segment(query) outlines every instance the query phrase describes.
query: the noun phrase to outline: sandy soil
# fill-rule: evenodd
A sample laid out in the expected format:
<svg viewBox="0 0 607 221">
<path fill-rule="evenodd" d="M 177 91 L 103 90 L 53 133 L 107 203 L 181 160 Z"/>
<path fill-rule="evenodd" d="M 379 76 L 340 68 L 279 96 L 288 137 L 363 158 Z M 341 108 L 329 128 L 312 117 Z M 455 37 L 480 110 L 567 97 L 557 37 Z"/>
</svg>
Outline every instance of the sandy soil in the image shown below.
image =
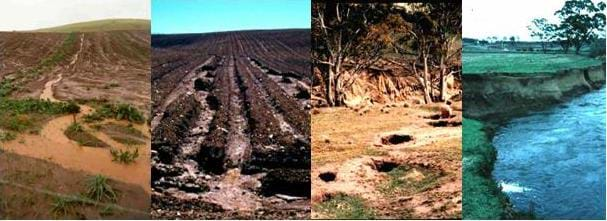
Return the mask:
<svg viewBox="0 0 607 221">
<path fill-rule="evenodd" d="M 440 121 L 428 118 L 437 113 L 432 106 L 420 105 L 408 108 L 402 107 L 387 108 L 376 105 L 366 114 L 361 115 L 347 108 L 324 108 L 313 110 L 312 123 L 313 160 L 312 173 L 312 218 L 330 218 L 332 214 L 323 213 L 318 206 L 340 193 L 359 197 L 365 200 L 366 206 L 373 210 L 376 218 L 395 218 L 454 219 L 461 218 L 462 193 L 461 184 L 461 112 L 455 111 L 452 117 L 441 121 L 453 123 L 446 126 L 432 126 L 433 122 Z M 416 167 L 402 178 L 425 176 L 419 170 L 429 170 L 437 174 L 436 183 L 420 191 L 400 190 L 397 194 L 381 191 L 391 177 L 387 174 L 392 168 L 383 169 L 385 165 Z M 395 134 L 410 136 L 411 140 L 398 144 L 382 142 L 387 136 Z M 333 173 L 332 179 L 323 179 L 321 174 Z"/>
</svg>

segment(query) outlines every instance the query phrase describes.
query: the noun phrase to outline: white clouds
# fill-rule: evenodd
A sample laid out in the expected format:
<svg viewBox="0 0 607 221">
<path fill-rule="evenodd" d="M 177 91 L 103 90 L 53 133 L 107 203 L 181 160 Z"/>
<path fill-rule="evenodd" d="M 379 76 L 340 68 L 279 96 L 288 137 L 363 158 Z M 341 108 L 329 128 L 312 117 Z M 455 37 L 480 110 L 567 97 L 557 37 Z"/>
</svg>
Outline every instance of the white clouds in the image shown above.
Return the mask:
<svg viewBox="0 0 607 221">
<path fill-rule="evenodd" d="M 133 18 L 150 19 L 150 0 L 0 0 L 0 31 L 25 30 L 30 30 L 61 25 L 78 22 L 103 19 L 112 18 Z"/>
<path fill-rule="evenodd" d="M 546 18 L 551 22 L 555 23 L 559 20 L 553 14 L 564 5 L 565 0 L 510 0 L 506 1 L 494 0 L 463 0 L 463 37 L 484 38 L 491 36 L 496 36 L 500 37 L 509 36 L 518 36 L 523 40 L 532 40 L 528 32 L 527 26 L 531 24 L 532 19 L 541 17 Z"/>
</svg>

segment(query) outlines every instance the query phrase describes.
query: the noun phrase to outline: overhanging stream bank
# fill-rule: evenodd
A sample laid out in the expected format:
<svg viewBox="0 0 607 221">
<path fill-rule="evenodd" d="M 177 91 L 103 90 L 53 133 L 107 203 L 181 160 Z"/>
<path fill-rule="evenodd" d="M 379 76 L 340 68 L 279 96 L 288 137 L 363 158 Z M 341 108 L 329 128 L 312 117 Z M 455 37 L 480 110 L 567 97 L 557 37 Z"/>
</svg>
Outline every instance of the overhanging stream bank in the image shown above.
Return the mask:
<svg viewBox="0 0 607 221">
<path fill-rule="evenodd" d="M 497 127 L 515 117 L 522 116 L 532 111 L 542 110 L 569 100 L 577 96 L 604 86 L 605 82 L 605 64 L 598 66 L 581 69 L 561 71 L 556 73 L 521 74 L 505 73 L 496 73 L 477 75 L 464 75 L 463 81 L 465 90 L 464 97 L 464 115 L 466 119 L 463 126 L 463 160 L 464 174 L 463 187 L 464 191 L 463 206 L 463 219 L 535 218 L 523 216 L 528 214 L 518 214 L 512 210 L 509 200 L 501 191 L 491 176 L 497 153 L 491 142 Z"/>
<path fill-rule="evenodd" d="M 516 116 L 523 115 L 530 111 L 543 109 L 549 106 L 561 103 L 571 98 L 588 92 L 605 84 L 605 64 L 600 65 L 583 69 L 564 70 L 554 73 L 542 73 L 530 74 L 508 73 L 464 74 L 463 78 L 463 82 L 465 90 L 464 97 L 464 117 L 491 122 L 497 122 L 506 120 Z"/>
</svg>

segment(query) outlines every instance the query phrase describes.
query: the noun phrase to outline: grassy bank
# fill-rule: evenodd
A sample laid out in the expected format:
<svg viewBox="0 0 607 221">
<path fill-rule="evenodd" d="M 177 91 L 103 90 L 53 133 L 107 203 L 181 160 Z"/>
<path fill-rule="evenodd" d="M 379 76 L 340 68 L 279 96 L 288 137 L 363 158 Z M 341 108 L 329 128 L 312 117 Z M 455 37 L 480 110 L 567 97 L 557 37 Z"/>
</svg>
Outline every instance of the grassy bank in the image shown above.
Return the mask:
<svg viewBox="0 0 607 221">
<path fill-rule="evenodd" d="M 482 122 L 470 119 L 464 119 L 463 124 L 463 219 L 501 219 L 509 217 L 507 197 L 501 191 L 499 187 L 492 178 L 491 174 L 497 153 L 487 136 L 484 130 L 484 126 Z"/>
<path fill-rule="evenodd" d="M 603 60 L 599 59 L 595 59 L 583 56 L 571 54 L 549 54 L 527 53 L 464 53 L 462 58 L 463 66 L 463 74 L 505 73 L 518 73 L 522 74 L 545 73 L 556 72 L 562 70 L 573 69 L 601 65 Z"/>
<path fill-rule="evenodd" d="M 30 133 L 37 133 L 45 122 L 53 116 L 73 113 L 78 107 L 76 104 L 63 102 L 52 102 L 43 100 L 33 99 L 16 100 L 4 98 L 0 98 L 0 125 L 0 137 L 15 137 L 10 135 L 5 136 L 1 134 L 10 134 L 27 132 Z M 11 139 L 0 139 L 5 141 Z"/>
</svg>

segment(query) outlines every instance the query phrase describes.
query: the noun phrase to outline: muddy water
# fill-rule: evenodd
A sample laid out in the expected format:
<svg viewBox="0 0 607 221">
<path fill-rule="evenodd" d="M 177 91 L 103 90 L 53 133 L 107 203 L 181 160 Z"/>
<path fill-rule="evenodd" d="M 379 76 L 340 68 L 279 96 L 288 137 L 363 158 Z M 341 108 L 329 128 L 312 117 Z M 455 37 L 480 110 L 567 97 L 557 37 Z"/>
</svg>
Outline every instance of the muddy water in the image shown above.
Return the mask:
<svg viewBox="0 0 607 221">
<path fill-rule="evenodd" d="M 63 133 L 73 121 L 73 117 L 69 115 L 55 118 L 49 121 L 38 134 L 24 134 L 12 141 L 4 144 L 4 148 L 9 151 L 18 154 L 45 160 L 58 164 L 66 168 L 86 172 L 94 175 L 101 174 L 128 183 L 134 184 L 140 186 L 146 191 L 150 192 L 150 148 L 151 144 L 149 140 L 144 145 L 128 147 L 115 141 L 105 134 L 87 127 L 87 130 L 99 139 L 108 144 L 113 148 L 123 150 L 139 148 L 139 158 L 133 163 L 126 165 L 114 162 L 109 148 L 98 148 L 81 146 L 77 143 L 67 138 Z M 55 101 L 59 101 L 54 97 L 53 86 L 62 80 L 62 74 L 58 74 L 58 77 L 46 83 L 43 92 L 40 96 L 40 99 Z M 91 107 L 84 105 L 80 105 L 81 111 L 77 116 L 77 121 L 81 122 L 84 115 L 94 112 Z M 150 138 L 149 129 L 145 123 L 144 125 L 135 125 L 134 127 L 142 132 Z M 83 35 L 81 35 L 81 39 L 80 50 L 73 58 L 70 65 L 73 65 L 77 60 L 82 49 Z M 118 122 L 111 120 L 107 120 L 103 123 L 110 122 L 121 124 L 126 124 L 126 122 Z"/>
<path fill-rule="evenodd" d="M 533 210 L 539 218 L 556 219 L 605 219 L 605 93 L 605 88 L 583 95 L 557 107 L 513 120 L 499 130 L 494 138 L 493 143 L 497 149 L 498 155 L 493 173 L 494 179 L 502 185 L 502 190 L 509 196 L 517 211 L 526 211 Z"/>
<path fill-rule="evenodd" d="M 59 74 L 57 78 L 46 83 L 42 93 L 40 96 L 40 99 L 45 100 L 56 102 L 59 101 L 54 97 L 53 90 L 53 85 L 54 85 L 62 80 L 62 74 Z"/>
</svg>

